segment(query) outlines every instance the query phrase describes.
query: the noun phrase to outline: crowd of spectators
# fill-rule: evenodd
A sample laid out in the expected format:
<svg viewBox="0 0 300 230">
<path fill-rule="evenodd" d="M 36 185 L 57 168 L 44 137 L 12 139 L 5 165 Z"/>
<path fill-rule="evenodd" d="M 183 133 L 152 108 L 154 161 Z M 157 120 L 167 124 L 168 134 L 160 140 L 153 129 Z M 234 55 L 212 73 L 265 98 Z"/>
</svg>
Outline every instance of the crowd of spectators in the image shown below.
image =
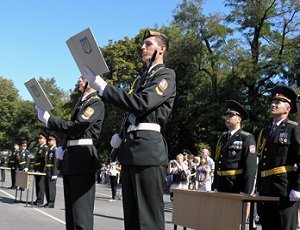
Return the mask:
<svg viewBox="0 0 300 230">
<path fill-rule="evenodd" d="M 186 189 L 206 191 L 211 191 L 215 166 L 213 159 L 210 156 L 210 151 L 207 149 L 202 149 L 200 154 L 192 154 L 189 150 L 185 150 L 177 155 L 176 154 L 176 159 L 169 161 L 167 169 L 167 190 L 170 194 L 170 199 L 173 200 L 173 196 L 172 189 Z"/>
</svg>

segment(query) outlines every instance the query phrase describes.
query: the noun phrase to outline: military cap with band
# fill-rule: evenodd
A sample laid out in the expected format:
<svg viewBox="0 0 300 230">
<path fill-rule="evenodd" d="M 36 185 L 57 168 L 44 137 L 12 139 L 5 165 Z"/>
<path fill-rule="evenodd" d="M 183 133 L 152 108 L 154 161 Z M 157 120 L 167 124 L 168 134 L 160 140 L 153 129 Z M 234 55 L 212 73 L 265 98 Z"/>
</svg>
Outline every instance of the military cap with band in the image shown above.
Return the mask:
<svg viewBox="0 0 300 230">
<path fill-rule="evenodd" d="M 278 100 L 280 101 L 289 103 L 291 107 L 290 113 L 294 113 L 297 112 L 297 107 L 296 103 L 297 99 L 297 95 L 293 89 L 287 86 L 283 85 L 277 85 L 279 86 L 275 86 L 272 90 L 272 95 L 271 100 Z"/>
<path fill-rule="evenodd" d="M 48 136 L 48 135 L 46 131 L 41 131 L 39 134 L 39 136 L 42 136 L 46 138 L 47 140 Z"/>
<path fill-rule="evenodd" d="M 241 104 L 234 100 L 228 100 L 226 104 L 227 111 L 226 109 L 225 115 L 235 115 L 240 116 L 243 120 L 248 119 L 248 113 Z"/>
<path fill-rule="evenodd" d="M 53 138 L 56 140 L 58 146 L 58 144 L 59 144 L 61 140 L 59 136 L 55 133 L 54 132 L 50 132 L 48 138 L 52 137 Z"/>
<path fill-rule="evenodd" d="M 26 144 L 27 146 L 27 140 L 23 139 L 21 139 L 20 144 L 21 145 Z"/>
<path fill-rule="evenodd" d="M 150 37 L 155 36 L 160 36 L 163 41 L 164 39 L 165 46 L 166 44 L 166 47 L 167 51 L 169 47 L 168 40 L 168 39 L 166 35 L 157 31 L 151 30 L 147 30 L 144 32 L 143 39 L 144 40 Z"/>
</svg>

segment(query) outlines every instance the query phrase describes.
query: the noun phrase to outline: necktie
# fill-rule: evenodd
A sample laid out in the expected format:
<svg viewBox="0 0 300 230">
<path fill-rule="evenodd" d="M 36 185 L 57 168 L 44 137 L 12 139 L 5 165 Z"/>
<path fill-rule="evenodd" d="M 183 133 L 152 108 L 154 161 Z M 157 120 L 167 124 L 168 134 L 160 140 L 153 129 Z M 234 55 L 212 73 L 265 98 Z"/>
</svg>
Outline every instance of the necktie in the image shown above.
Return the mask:
<svg viewBox="0 0 300 230">
<path fill-rule="evenodd" d="M 231 137 L 231 132 L 228 132 L 227 137 L 228 141 Z"/>
<path fill-rule="evenodd" d="M 271 137 L 277 127 L 277 124 L 275 123 L 273 123 L 270 131 L 270 135 Z"/>
</svg>

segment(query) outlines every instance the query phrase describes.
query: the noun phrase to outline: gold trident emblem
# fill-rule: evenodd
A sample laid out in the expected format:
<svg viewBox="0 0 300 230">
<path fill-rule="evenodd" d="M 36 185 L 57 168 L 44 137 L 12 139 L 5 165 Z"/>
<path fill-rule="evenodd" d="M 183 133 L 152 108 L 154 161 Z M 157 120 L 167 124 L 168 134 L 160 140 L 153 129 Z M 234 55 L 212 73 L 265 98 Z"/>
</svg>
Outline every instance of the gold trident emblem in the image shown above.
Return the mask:
<svg viewBox="0 0 300 230">
<path fill-rule="evenodd" d="M 89 41 L 87 37 L 85 37 L 81 39 L 80 42 L 81 45 L 83 49 L 86 54 L 90 54 L 92 52 L 92 48 Z"/>
</svg>

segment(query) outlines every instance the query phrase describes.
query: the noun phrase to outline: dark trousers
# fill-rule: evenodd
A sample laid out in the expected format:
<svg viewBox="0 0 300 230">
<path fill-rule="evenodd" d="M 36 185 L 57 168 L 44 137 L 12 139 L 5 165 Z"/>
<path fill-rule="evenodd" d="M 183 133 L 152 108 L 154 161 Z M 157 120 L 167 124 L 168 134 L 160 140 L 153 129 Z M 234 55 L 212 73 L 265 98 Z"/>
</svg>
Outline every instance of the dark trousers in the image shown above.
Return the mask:
<svg viewBox="0 0 300 230">
<path fill-rule="evenodd" d="M 93 174 L 79 175 L 63 175 L 64 192 L 65 204 L 65 208 L 66 230 L 93 230 L 93 213 L 94 209 L 95 189 L 96 174 L 94 172 Z"/>
<path fill-rule="evenodd" d="M 53 204 L 54 206 L 56 194 L 56 181 L 58 180 L 54 179 L 56 180 L 51 180 L 51 177 L 46 177 L 45 180 L 45 191 L 46 199 L 48 204 Z"/>
<path fill-rule="evenodd" d="M 112 193 L 112 199 L 115 199 L 116 198 L 117 182 L 118 176 L 109 176 L 110 180 L 111 189 Z"/>
<path fill-rule="evenodd" d="M 298 207 L 296 202 L 293 202 L 289 201 L 288 197 L 286 198 L 280 198 L 280 202 L 264 203 L 259 203 L 257 204 L 258 212 L 263 230 L 295 230 L 297 225 Z"/>
<path fill-rule="evenodd" d="M 124 220 L 125 230 L 165 230 L 164 211 L 164 204 L 163 200 L 165 176 L 166 176 L 165 169 L 163 166 L 122 166 L 121 175 L 122 187 Z"/>
<path fill-rule="evenodd" d="M 45 203 L 44 202 L 45 185 L 45 178 L 44 176 L 40 176 L 36 175 L 35 178 L 36 198 L 37 196 L 36 201 L 37 202 L 41 204 Z"/>
<path fill-rule="evenodd" d="M 15 186 L 16 178 L 16 169 L 11 168 L 11 181 L 12 185 L 10 186 Z"/>
</svg>

